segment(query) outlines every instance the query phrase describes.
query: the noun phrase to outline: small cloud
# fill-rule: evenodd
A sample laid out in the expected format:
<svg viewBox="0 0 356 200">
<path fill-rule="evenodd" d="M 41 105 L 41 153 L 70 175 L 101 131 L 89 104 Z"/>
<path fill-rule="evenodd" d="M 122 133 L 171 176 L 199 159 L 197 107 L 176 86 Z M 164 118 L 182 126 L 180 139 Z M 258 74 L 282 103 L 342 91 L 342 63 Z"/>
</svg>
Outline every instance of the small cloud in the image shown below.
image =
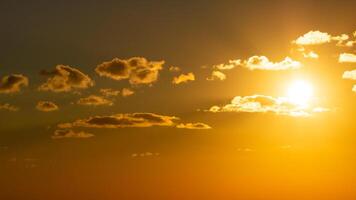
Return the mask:
<svg viewBox="0 0 356 200">
<path fill-rule="evenodd" d="M 103 105 L 112 106 L 113 104 L 114 103 L 110 100 L 106 99 L 103 97 L 94 95 L 90 95 L 90 96 L 84 98 L 80 98 L 77 102 L 77 104 L 82 105 L 83 105 L 92 106 L 90 105 L 97 106 Z"/>
<path fill-rule="evenodd" d="M 215 70 L 211 72 L 213 73 L 207 78 L 208 81 L 219 80 L 224 80 L 226 79 L 226 75 L 223 73 L 219 71 Z"/>
<path fill-rule="evenodd" d="M 242 65 L 251 70 L 257 70 L 255 69 L 262 70 L 284 70 L 297 69 L 301 67 L 301 63 L 297 61 L 292 60 L 291 58 L 287 57 L 283 60 L 280 62 L 272 63 L 274 62 L 269 61 L 269 59 L 265 56 L 253 56 L 248 59 L 248 60 L 244 62 L 244 64 Z"/>
<path fill-rule="evenodd" d="M 352 91 L 355 92 L 356 92 L 356 85 L 353 85 Z"/>
<path fill-rule="evenodd" d="M 174 72 L 179 72 L 181 70 L 180 67 L 175 66 L 171 66 L 170 68 L 169 66 L 169 71 Z"/>
<path fill-rule="evenodd" d="M 121 93 L 120 92 L 119 90 L 115 90 L 110 88 L 102 88 L 104 89 L 100 89 L 100 93 L 104 96 L 109 97 L 113 96 L 117 96 Z"/>
<path fill-rule="evenodd" d="M 29 81 L 27 77 L 23 75 L 19 74 L 10 74 L 12 75 L 4 76 L 0 81 L 0 93 L 4 93 L 6 94 L 11 93 L 15 93 L 20 91 L 21 87 L 25 87 L 29 85 Z"/>
<path fill-rule="evenodd" d="M 341 53 L 339 56 L 339 62 L 342 63 L 356 63 L 356 55 L 351 53 Z"/>
<path fill-rule="evenodd" d="M 223 70 L 230 70 L 236 67 L 236 66 L 240 66 L 242 64 L 240 59 L 235 59 L 237 60 L 228 60 L 230 61 L 226 64 L 224 63 L 216 65 L 213 66 L 214 69 Z"/>
<path fill-rule="evenodd" d="M 56 139 L 73 138 L 90 138 L 94 136 L 93 134 L 81 131 L 77 132 L 76 132 L 72 130 L 67 129 L 65 130 L 55 130 L 54 134 L 52 135 L 52 139 Z"/>
<path fill-rule="evenodd" d="M 55 111 L 59 109 L 57 105 L 55 103 L 48 101 L 39 101 L 36 106 L 36 109 L 43 112 L 48 112 Z"/>
<path fill-rule="evenodd" d="M 141 84 L 151 84 L 158 79 L 159 72 L 163 67 L 164 61 L 149 61 L 145 58 L 141 57 L 134 57 L 127 59 L 121 59 L 115 58 L 110 61 L 104 62 L 96 67 L 95 71 L 101 76 L 107 77 L 116 80 L 121 80 L 128 79 L 130 84 L 136 85 Z"/>
<path fill-rule="evenodd" d="M 307 53 L 303 52 L 303 56 L 306 58 L 317 59 L 319 58 L 319 55 L 316 53 L 312 51 L 311 51 Z"/>
<path fill-rule="evenodd" d="M 158 156 L 161 154 L 159 153 L 145 152 L 141 153 L 135 153 L 131 154 L 131 157 L 134 157 L 132 158 L 137 157 L 147 157 Z"/>
<path fill-rule="evenodd" d="M 42 84 L 38 89 L 41 91 L 64 92 L 68 92 L 73 90 L 74 89 L 85 89 L 94 85 L 94 83 L 90 77 L 77 69 L 69 66 L 61 65 L 57 65 L 55 69 L 55 70 L 49 72 L 47 71 L 42 71 L 41 74 L 43 75 L 50 76 L 45 83 Z"/>
<path fill-rule="evenodd" d="M 122 96 L 125 97 L 133 95 L 135 93 L 132 89 L 128 88 L 123 88 L 121 94 L 122 92 Z"/>
<path fill-rule="evenodd" d="M 344 72 L 342 77 L 343 79 L 347 79 L 356 80 L 356 68 L 355 70 L 347 71 Z"/>
<path fill-rule="evenodd" d="M 331 42 L 332 36 L 329 34 L 325 32 L 315 31 L 309 31 L 309 32 L 304 34 L 304 35 L 299 37 L 294 41 L 292 42 L 298 45 L 318 45 Z"/>
<path fill-rule="evenodd" d="M 176 127 L 182 129 L 210 129 L 212 128 L 208 125 L 207 124 L 198 122 L 199 123 L 188 123 L 184 124 L 182 123 L 177 125 Z"/>
<path fill-rule="evenodd" d="M 172 116 L 168 116 L 160 115 L 152 113 L 133 113 L 131 114 L 119 114 L 108 116 L 97 116 L 82 120 L 77 120 L 73 123 L 69 123 L 59 124 L 58 127 L 61 128 L 84 127 L 95 128 L 117 128 L 136 127 L 140 127 L 163 126 L 174 126 L 174 120 L 176 120 L 179 118 Z"/>
<path fill-rule="evenodd" d="M 7 103 L 3 104 L 0 103 L 0 110 L 3 110 L 14 111 L 14 112 L 19 110 L 19 108 L 15 106 L 11 105 Z"/>
<path fill-rule="evenodd" d="M 187 74 L 182 74 L 177 77 L 174 77 L 172 83 L 175 84 L 185 83 L 190 81 L 194 81 L 195 79 L 195 75 L 191 72 Z"/>
<path fill-rule="evenodd" d="M 346 34 L 340 34 L 342 35 L 332 37 L 332 40 L 337 41 L 336 46 L 347 46 L 343 43 L 349 39 L 349 36 Z"/>
</svg>

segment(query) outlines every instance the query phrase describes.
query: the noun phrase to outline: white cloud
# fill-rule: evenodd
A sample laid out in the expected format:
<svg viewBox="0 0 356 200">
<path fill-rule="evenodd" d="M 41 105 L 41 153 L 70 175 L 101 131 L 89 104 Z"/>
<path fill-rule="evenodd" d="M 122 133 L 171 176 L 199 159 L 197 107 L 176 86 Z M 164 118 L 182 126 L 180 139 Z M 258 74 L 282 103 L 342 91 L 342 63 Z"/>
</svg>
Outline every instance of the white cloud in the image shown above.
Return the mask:
<svg viewBox="0 0 356 200">
<path fill-rule="evenodd" d="M 242 65 L 251 70 L 284 70 L 297 69 L 301 67 L 302 65 L 300 62 L 292 60 L 291 58 L 287 57 L 283 60 L 280 62 L 272 63 L 274 62 L 269 61 L 269 59 L 265 56 L 253 56 L 248 59 L 248 60 L 244 62 L 244 64 Z"/>
<path fill-rule="evenodd" d="M 356 68 L 355 70 L 347 71 L 344 72 L 342 77 L 343 79 L 347 79 L 356 80 Z"/>
<path fill-rule="evenodd" d="M 215 70 L 211 72 L 213 73 L 207 78 L 208 81 L 219 80 L 224 80 L 226 79 L 226 75 L 222 72 Z"/>
<path fill-rule="evenodd" d="M 343 53 L 339 55 L 339 62 L 342 63 L 355 63 L 356 61 L 356 55 L 351 53 Z"/>
<path fill-rule="evenodd" d="M 315 31 L 309 31 L 309 32 L 304 34 L 304 35 L 299 37 L 294 41 L 292 41 L 298 45 L 317 45 L 331 42 L 332 36 L 325 32 Z"/>
</svg>

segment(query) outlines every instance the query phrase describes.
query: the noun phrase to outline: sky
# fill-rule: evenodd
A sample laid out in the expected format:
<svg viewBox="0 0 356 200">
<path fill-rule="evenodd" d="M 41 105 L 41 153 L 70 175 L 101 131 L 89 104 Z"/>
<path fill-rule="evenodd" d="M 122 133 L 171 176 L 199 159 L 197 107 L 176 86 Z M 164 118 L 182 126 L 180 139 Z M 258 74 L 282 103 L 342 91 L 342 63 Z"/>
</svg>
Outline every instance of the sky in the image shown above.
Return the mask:
<svg viewBox="0 0 356 200">
<path fill-rule="evenodd" d="M 89 1 L 0 1 L 0 43 L 2 47 L 0 57 L 0 199 L 29 200 L 89 199 L 96 200 L 133 199 L 252 199 L 290 200 L 311 199 L 356 199 L 355 145 L 356 141 L 356 53 L 355 0 L 276 1 L 245 0 L 231 1 L 161 1 L 157 0 L 137 1 Z"/>
</svg>

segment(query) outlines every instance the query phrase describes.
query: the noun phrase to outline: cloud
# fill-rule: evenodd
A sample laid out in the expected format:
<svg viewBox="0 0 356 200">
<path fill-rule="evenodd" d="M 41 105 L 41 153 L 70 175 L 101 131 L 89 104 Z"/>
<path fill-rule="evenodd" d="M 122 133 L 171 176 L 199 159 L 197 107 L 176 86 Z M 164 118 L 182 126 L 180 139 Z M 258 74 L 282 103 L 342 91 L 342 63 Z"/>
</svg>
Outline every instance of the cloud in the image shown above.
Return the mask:
<svg viewBox="0 0 356 200">
<path fill-rule="evenodd" d="M 177 77 L 174 77 L 172 83 L 175 84 L 185 83 L 189 81 L 194 81 L 195 79 L 195 75 L 191 72 L 187 74 L 182 74 Z"/>
<path fill-rule="evenodd" d="M 175 66 L 171 66 L 170 68 L 169 66 L 169 71 L 173 72 L 177 72 L 181 70 L 180 67 Z"/>
<path fill-rule="evenodd" d="M 82 105 L 83 105 L 92 106 L 90 105 L 97 106 L 103 105 L 112 106 L 113 104 L 114 103 L 110 100 L 106 99 L 103 97 L 94 95 L 90 95 L 90 96 L 84 98 L 80 98 L 77 102 L 77 104 Z"/>
<path fill-rule="evenodd" d="M 109 97 L 113 96 L 117 96 L 121 93 L 120 92 L 119 90 L 115 90 L 110 88 L 102 88 L 104 89 L 100 89 L 100 93 L 104 96 Z"/>
<path fill-rule="evenodd" d="M 319 55 L 316 53 L 312 51 L 311 51 L 307 53 L 303 52 L 303 56 L 306 58 L 317 59 L 319 58 Z"/>
<path fill-rule="evenodd" d="M 269 113 L 267 112 L 283 115 L 296 116 L 294 117 L 304 116 L 308 116 L 312 113 L 314 108 L 310 108 L 303 106 L 298 105 L 292 102 L 288 98 L 282 97 L 277 97 L 277 98 L 269 96 L 261 95 L 255 95 L 251 96 L 238 96 L 234 97 L 232 101 L 228 104 L 223 106 L 213 106 L 207 111 L 212 112 L 234 112 L 265 113 Z M 320 108 L 316 112 L 322 111 Z"/>
<path fill-rule="evenodd" d="M 332 36 L 329 34 L 325 32 L 315 31 L 309 31 L 309 32 L 304 34 L 304 35 L 299 37 L 294 41 L 292 42 L 298 45 L 317 45 L 331 42 Z"/>
<path fill-rule="evenodd" d="M 74 89 L 84 89 L 90 87 L 94 85 L 94 83 L 90 77 L 77 69 L 69 66 L 61 65 L 57 65 L 55 69 L 55 70 L 49 72 L 47 71 L 42 71 L 41 74 L 44 75 L 50 76 L 45 83 L 41 85 L 38 89 L 41 91 L 64 92 L 68 92 Z"/>
<path fill-rule="evenodd" d="M 73 138 L 89 138 L 94 136 L 93 134 L 81 131 L 77 132 L 68 129 L 62 130 L 58 129 L 60 130 L 55 130 L 54 134 L 52 135 L 52 139 L 56 139 Z"/>
<path fill-rule="evenodd" d="M 55 103 L 48 101 L 39 101 L 37 104 L 36 109 L 40 111 L 47 112 L 49 112 L 54 111 L 59 109 L 57 105 Z"/>
<path fill-rule="evenodd" d="M 228 60 L 230 61 L 226 64 L 224 63 L 216 65 L 213 66 L 214 69 L 223 70 L 230 70 L 236 67 L 236 66 L 240 66 L 242 64 L 240 59 L 235 59 L 237 60 Z"/>
<path fill-rule="evenodd" d="M 343 79 L 347 79 L 356 80 L 356 69 L 351 71 L 346 71 L 344 72 L 342 77 Z"/>
<path fill-rule="evenodd" d="M 19 109 L 18 107 L 11 105 L 7 103 L 3 104 L 0 103 L 0 110 L 16 111 L 20 110 Z"/>
<path fill-rule="evenodd" d="M 356 63 L 356 55 L 351 53 L 341 53 L 339 56 L 339 62 L 342 63 Z"/>
<path fill-rule="evenodd" d="M 141 153 L 135 153 L 131 154 L 131 157 L 145 157 L 158 156 L 161 154 L 159 153 L 145 152 Z"/>
<path fill-rule="evenodd" d="M 133 57 L 128 59 L 122 59 L 114 58 L 112 61 L 104 62 L 96 67 L 95 71 L 101 76 L 107 77 L 115 80 L 119 80 L 128 79 L 130 84 L 136 85 L 139 84 L 151 84 L 158 79 L 159 72 L 163 67 L 164 61 L 149 61 L 145 58 L 141 57 Z"/>
<path fill-rule="evenodd" d="M 133 95 L 135 92 L 131 89 L 127 88 L 123 88 L 121 94 L 122 92 L 122 96 L 125 97 Z"/>
<path fill-rule="evenodd" d="M 274 62 L 269 61 L 269 59 L 265 56 L 253 56 L 248 59 L 248 60 L 244 62 L 243 66 L 251 70 L 256 70 L 254 69 L 263 70 L 282 70 L 297 69 L 301 67 L 301 63 L 297 61 L 292 60 L 291 58 L 287 57 L 283 60 L 280 62 L 272 63 Z"/>
<path fill-rule="evenodd" d="M 179 124 L 176 126 L 177 128 L 186 129 L 210 129 L 212 128 L 208 125 L 207 124 L 198 122 L 199 123 L 190 123 L 182 124 L 184 123 Z"/>
<path fill-rule="evenodd" d="M 354 85 L 352 89 L 353 92 L 356 92 L 356 85 Z"/>
<path fill-rule="evenodd" d="M 178 120 L 179 118 L 172 116 L 168 116 L 160 115 L 152 113 L 140 113 L 120 114 L 122 113 L 114 115 L 106 116 L 99 116 L 91 117 L 87 119 L 80 119 L 75 121 L 71 123 L 67 123 L 59 124 L 58 127 L 61 128 L 83 127 L 94 128 L 117 128 L 136 127 L 140 127 L 163 126 L 171 126 L 175 125 L 174 120 Z"/>
<path fill-rule="evenodd" d="M 215 70 L 211 72 L 213 73 L 207 78 L 208 81 L 219 80 L 224 80 L 226 79 L 226 75 L 222 72 Z"/>
<path fill-rule="evenodd" d="M 11 74 L 13 75 L 4 76 L 0 81 L 0 93 L 7 93 L 5 94 L 11 93 L 15 93 L 20 91 L 21 87 L 25 87 L 28 86 L 29 82 L 28 78 L 26 76 L 19 74 Z"/>
<path fill-rule="evenodd" d="M 337 41 L 336 47 L 337 46 L 347 46 L 345 42 L 349 39 L 349 36 L 346 34 L 340 34 L 342 35 L 332 37 L 332 40 Z"/>
</svg>

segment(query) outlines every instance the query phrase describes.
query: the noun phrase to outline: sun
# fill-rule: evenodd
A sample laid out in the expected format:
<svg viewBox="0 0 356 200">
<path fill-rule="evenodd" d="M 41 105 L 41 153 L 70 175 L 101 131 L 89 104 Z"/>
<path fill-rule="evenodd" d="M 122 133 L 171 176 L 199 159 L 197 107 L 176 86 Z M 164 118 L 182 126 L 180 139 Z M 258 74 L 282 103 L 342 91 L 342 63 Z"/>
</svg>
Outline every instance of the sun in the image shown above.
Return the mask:
<svg viewBox="0 0 356 200">
<path fill-rule="evenodd" d="M 304 80 L 299 80 L 295 81 L 288 87 L 287 94 L 289 101 L 297 105 L 306 107 L 309 105 L 310 101 L 313 96 L 314 93 L 312 85 L 308 82 Z"/>
</svg>

